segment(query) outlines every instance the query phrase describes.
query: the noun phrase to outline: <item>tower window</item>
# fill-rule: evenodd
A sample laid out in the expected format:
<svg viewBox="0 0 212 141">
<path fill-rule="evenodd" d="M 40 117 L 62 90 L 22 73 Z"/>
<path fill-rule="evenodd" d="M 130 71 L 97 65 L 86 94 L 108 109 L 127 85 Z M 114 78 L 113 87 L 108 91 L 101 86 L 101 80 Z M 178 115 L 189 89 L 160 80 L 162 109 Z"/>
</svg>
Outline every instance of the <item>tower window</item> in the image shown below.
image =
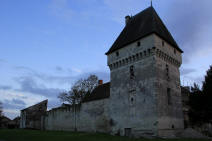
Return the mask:
<svg viewBox="0 0 212 141">
<path fill-rule="evenodd" d="M 163 42 L 162 40 L 162 46 L 166 45 L 165 44 L 164 40 Z"/>
<path fill-rule="evenodd" d="M 174 49 L 174 54 L 176 54 L 176 49 Z"/>
<path fill-rule="evenodd" d="M 175 128 L 173 124 L 172 127 L 173 130 Z"/>
<path fill-rule="evenodd" d="M 166 75 L 168 81 L 169 79 L 169 67 L 166 63 Z"/>
<path fill-rule="evenodd" d="M 171 89 L 169 88 L 167 88 L 167 95 L 168 105 L 171 105 L 172 104 L 171 99 Z"/>
<path fill-rule="evenodd" d="M 134 65 L 130 66 L 130 79 L 134 79 L 134 66 L 132 66 Z"/>
<path fill-rule="evenodd" d="M 119 56 L 119 52 L 117 50 L 116 54 L 117 58 Z"/>
<path fill-rule="evenodd" d="M 140 41 L 138 41 L 137 44 L 137 46 L 140 46 Z"/>
</svg>

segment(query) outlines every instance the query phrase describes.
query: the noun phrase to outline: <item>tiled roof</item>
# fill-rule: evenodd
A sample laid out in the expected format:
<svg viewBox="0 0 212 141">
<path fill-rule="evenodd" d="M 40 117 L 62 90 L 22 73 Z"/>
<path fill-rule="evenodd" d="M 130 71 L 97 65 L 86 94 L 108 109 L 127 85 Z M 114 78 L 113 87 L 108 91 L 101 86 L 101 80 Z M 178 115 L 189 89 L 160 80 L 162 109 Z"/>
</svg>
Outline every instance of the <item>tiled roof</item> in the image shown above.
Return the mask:
<svg viewBox="0 0 212 141">
<path fill-rule="evenodd" d="M 106 54 L 109 54 L 119 49 L 124 47 L 129 44 L 138 40 L 153 33 L 157 34 L 157 35 L 170 44 L 176 49 L 182 53 L 183 51 L 180 49 L 170 33 L 160 18 L 156 12 L 153 7 L 150 7 L 132 17 L 131 18 L 112 46 Z"/>
<path fill-rule="evenodd" d="M 84 98 L 82 102 L 86 102 L 90 101 L 103 99 L 105 98 L 109 98 L 110 94 L 110 82 L 103 84 L 98 86 L 93 90 L 91 94 L 87 94 Z"/>
</svg>

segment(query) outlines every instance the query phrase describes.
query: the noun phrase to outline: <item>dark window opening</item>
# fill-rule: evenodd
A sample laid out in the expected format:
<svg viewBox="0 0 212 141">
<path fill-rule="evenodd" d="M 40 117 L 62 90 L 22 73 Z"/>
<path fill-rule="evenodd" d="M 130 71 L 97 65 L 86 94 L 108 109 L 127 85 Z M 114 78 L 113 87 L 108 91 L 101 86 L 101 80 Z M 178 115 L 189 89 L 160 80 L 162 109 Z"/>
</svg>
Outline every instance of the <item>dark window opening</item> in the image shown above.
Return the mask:
<svg viewBox="0 0 212 141">
<path fill-rule="evenodd" d="M 132 66 L 134 65 L 130 66 L 130 79 L 134 79 L 134 66 Z"/>
<path fill-rule="evenodd" d="M 142 51 L 140 54 L 141 58 L 142 56 Z"/>
<path fill-rule="evenodd" d="M 175 128 L 173 124 L 172 127 L 173 130 Z"/>
<path fill-rule="evenodd" d="M 163 42 L 162 40 L 162 46 L 166 45 L 165 44 L 164 40 Z"/>
<path fill-rule="evenodd" d="M 130 63 L 132 61 L 132 57 L 130 55 L 129 59 Z"/>
<path fill-rule="evenodd" d="M 151 53 L 150 49 L 148 49 L 148 53 Z"/>
<path fill-rule="evenodd" d="M 133 61 L 135 61 L 135 56 L 133 56 Z"/>
<path fill-rule="evenodd" d="M 176 54 L 176 49 L 174 49 L 174 54 Z"/>
<path fill-rule="evenodd" d="M 131 135 L 131 128 L 125 128 L 125 134 L 124 132 L 125 136 L 130 137 Z"/>
<path fill-rule="evenodd" d="M 135 101 L 133 100 L 135 99 L 131 98 L 131 102 Z"/>
<path fill-rule="evenodd" d="M 140 41 L 138 41 L 137 44 L 137 46 L 140 46 Z"/>
<path fill-rule="evenodd" d="M 172 104 L 171 99 L 171 89 L 169 88 L 167 88 L 167 93 L 168 105 L 171 105 Z"/>
<path fill-rule="evenodd" d="M 116 52 L 116 56 L 119 56 L 119 52 Z"/>
<path fill-rule="evenodd" d="M 144 56 L 146 56 L 146 51 L 144 51 Z"/>
<path fill-rule="evenodd" d="M 138 59 L 139 55 L 140 54 L 136 54 L 136 58 Z"/>
<path fill-rule="evenodd" d="M 166 75 L 168 81 L 169 79 L 169 67 L 166 63 Z"/>
</svg>

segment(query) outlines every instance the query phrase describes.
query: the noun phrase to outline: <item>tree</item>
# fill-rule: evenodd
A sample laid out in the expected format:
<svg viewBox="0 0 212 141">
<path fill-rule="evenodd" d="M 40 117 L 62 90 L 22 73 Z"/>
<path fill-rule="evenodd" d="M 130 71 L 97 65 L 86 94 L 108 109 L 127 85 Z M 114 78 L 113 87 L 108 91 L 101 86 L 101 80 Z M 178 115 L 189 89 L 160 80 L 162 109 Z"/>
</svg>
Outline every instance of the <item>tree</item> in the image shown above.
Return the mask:
<svg viewBox="0 0 212 141">
<path fill-rule="evenodd" d="M 203 110 L 202 112 L 203 107 L 202 103 L 204 102 L 203 99 L 203 94 L 198 84 L 194 83 L 192 87 L 191 85 L 189 99 L 189 105 L 190 107 L 189 112 L 189 116 L 192 124 L 202 123 L 202 119 L 204 116 Z"/>
<path fill-rule="evenodd" d="M 1 122 L 3 114 L 3 109 L 1 101 L 0 104 L 0 128 L 1 126 Z"/>
<path fill-rule="evenodd" d="M 86 95 L 92 94 L 91 93 L 98 84 L 98 77 L 95 75 L 91 75 L 86 79 L 80 79 L 74 83 L 74 84 L 71 88 L 71 90 L 62 92 L 63 93 L 60 93 L 58 97 L 61 101 L 70 103 L 71 104 L 77 104 L 81 103 L 83 98 L 84 98 L 85 94 Z"/>
<path fill-rule="evenodd" d="M 208 71 L 207 69 L 207 72 L 205 76 L 205 81 L 204 79 L 202 89 L 201 91 L 198 85 L 194 83 L 194 86 L 191 87 L 191 91 L 189 103 L 190 108 L 189 115 L 192 123 L 195 124 L 200 124 L 205 123 L 212 122 L 212 85 L 212 67 L 211 65 Z"/>
<path fill-rule="evenodd" d="M 1 101 L 0 104 L 0 117 L 2 117 L 3 109 Z"/>
<path fill-rule="evenodd" d="M 207 70 L 204 82 L 203 83 L 203 87 L 202 90 L 203 88 L 203 93 L 209 96 L 212 96 L 212 64 L 209 69 L 210 70 Z"/>
<path fill-rule="evenodd" d="M 204 96 L 204 105 L 205 117 L 205 121 L 210 122 L 212 122 L 212 101 L 211 103 L 212 99 L 212 64 L 208 70 L 207 70 L 204 81 L 203 82 L 203 86 L 202 88 Z"/>
</svg>

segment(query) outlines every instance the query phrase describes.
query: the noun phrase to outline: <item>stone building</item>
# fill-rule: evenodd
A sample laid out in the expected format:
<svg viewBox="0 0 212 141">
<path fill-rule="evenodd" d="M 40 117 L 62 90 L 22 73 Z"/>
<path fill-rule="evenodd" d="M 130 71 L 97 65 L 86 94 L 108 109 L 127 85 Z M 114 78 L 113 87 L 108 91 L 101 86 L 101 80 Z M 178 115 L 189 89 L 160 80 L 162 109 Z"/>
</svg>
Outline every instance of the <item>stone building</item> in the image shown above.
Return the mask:
<svg viewBox="0 0 212 141">
<path fill-rule="evenodd" d="M 157 14 L 153 7 L 149 7 L 149 8 L 132 17 L 126 15 L 126 25 L 125 27 L 115 42 L 106 54 L 108 57 L 108 65 L 110 69 L 111 84 L 110 91 L 111 108 L 118 112 L 112 112 L 110 116 L 117 123 L 113 128 L 114 131 L 121 130 L 123 134 L 127 132 L 138 134 L 149 134 L 163 136 L 175 134 L 173 132 L 184 128 L 183 119 L 180 82 L 180 75 L 179 68 L 182 62 L 181 53 L 183 52 L 179 47 Z M 121 102 L 117 102 L 118 99 Z"/>
<path fill-rule="evenodd" d="M 48 101 L 46 100 L 44 101 L 43 101 L 39 103 L 22 110 L 21 109 L 20 122 L 20 128 L 37 129 L 44 129 L 44 125 L 43 121 L 44 123 L 43 117 L 45 116 L 47 109 L 47 103 Z"/>
<path fill-rule="evenodd" d="M 134 16 L 126 16 L 125 20 L 126 25 L 112 46 L 106 54 L 108 59 L 107 63 L 110 69 L 110 82 L 104 84 L 100 84 L 92 93 L 89 97 L 85 97 L 81 105 L 66 106 L 48 111 L 45 120 L 45 128 L 48 130 L 75 130 L 89 132 L 103 132 L 113 134 L 131 136 L 174 136 L 176 132 L 182 130 L 184 127 L 184 123 L 182 107 L 180 80 L 180 75 L 179 68 L 182 62 L 181 54 L 184 52 L 179 47 L 156 12 L 153 7 L 150 7 Z"/>
<path fill-rule="evenodd" d="M 42 127 L 48 130 L 65 130 L 91 132 L 102 132 L 115 135 L 128 136 L 162 136 L 169 137 L 173 136 L 184 128 L 184 120 L 183 116 L 182 105 L 179 68 L 182 62 L 181 54 L 183 53 L 152 6 L 134 16 L 126 16 L 125 19 L 126 24 L 123 30 L 107 53 L 107 64 L 110 69 L 110 82 L 103 84 L 101 80 L 99 84 L 92 93 L 84 98 L 81 104 L 75 105 L 70 105 L 64 104 L 60 107 L 51 110 L 46 113 L 46 108 L 47 100 L 21 111 L 21 128 L 32 128 L 41 129 Z M 42 122 L 42 118 L 45 114 L 45 118 Z"/>
</svg>

